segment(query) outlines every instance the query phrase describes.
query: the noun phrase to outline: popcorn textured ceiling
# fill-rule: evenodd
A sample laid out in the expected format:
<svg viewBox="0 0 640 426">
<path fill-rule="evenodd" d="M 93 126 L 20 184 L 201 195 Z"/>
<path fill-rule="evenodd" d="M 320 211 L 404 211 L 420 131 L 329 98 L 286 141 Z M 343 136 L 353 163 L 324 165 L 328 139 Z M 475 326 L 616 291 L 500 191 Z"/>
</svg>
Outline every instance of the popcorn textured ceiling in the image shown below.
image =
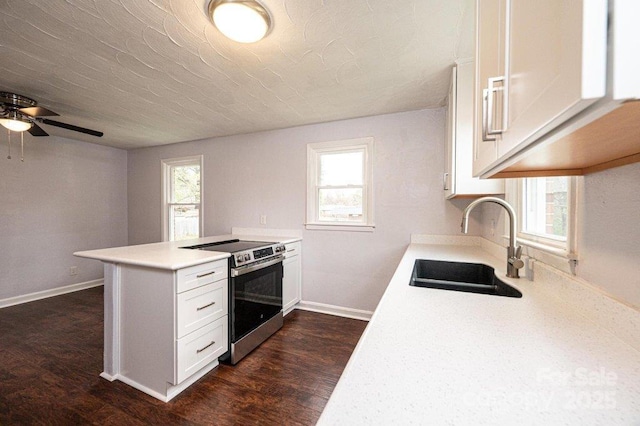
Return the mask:
<svg viewBox="0 0 640 426">
<path fill-rule="evenodd" d="M 473 0 L 261 0 L 273 17 L 273 30 L 263 41 L 246 46 L 224 38 L 206 17 L 207 0 L 0 0 L 0 91 L 9 91 L 36 99 L 40 105 L 59 113 L 57 120 L 105 132 L 101 139 L 42 124 L 47 133 L 127 149 L 380 114 L 442 106 L 448 90 L 450 68 L 456 59 L 473 56 Z"/>
</svg>

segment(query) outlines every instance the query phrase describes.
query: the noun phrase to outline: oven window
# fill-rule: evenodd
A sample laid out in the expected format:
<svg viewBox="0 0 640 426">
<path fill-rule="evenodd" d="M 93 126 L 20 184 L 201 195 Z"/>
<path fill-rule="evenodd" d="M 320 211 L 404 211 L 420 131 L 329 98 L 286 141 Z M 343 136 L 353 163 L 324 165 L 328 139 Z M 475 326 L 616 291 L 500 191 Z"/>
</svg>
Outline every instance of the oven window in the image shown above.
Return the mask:
<svg viewBox="0 0 640 426">
<path fill-rule="evenodd" d="M 232 288 L 233 296 L 231 302 L 232 320 L 231 340 L 235 342 L 272 317 L 282 310 L 282 278 L 283 268 L 281 262 L 274 265 L 247 274 L 232 278 Z"/>
</svg>

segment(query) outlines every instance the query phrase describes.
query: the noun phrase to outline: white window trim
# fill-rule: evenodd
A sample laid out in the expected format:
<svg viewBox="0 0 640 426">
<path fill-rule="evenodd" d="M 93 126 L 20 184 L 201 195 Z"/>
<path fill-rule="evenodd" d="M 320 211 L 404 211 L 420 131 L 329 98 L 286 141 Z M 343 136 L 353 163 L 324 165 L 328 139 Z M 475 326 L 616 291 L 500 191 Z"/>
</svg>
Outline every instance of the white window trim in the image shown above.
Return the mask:
<svg viewBox="0 0 640 426">
<path fill-rule="evenodd" d="M 515 208 L 518 221 L 517 238 L 519 244 L 533 249 L 532 257 L 535 257 L 535 251 L 539 251 L 572 261 L 578 260 L 577 233 L 579 221 L 578 214 L 578 194 L 580 191 L 581 180 L 574 176 L 570 176 L 568 186 L 568 209 L 567 238 L 566 242 L 556 241 L 550 238 L 546 238 L 527 233 L 522 232 L 523 219 L 522 179 L 507 179 L 505 187 L 505 200 Z M 505 221 L 505 233 L 504 238 L 508 238 L 508 225 Z"/>
<path fill-rule="evenodd" d="M 373 232 L 375 228 L 374 222 L 373 179 L 374 137 L 360 138 L 307 144 L 307 214 L 305 226 L 307 230 L 322 230 L 368 232 Z M 363 223 L 320 222 L 317 217 L 317 188 L 319 165 L 319 154 L 330 152 L 342 151 L 346 152 L 364 149 L 365 156 L 364 160 L 363 203 Z"/>
<path fill-rule="evenodd" d="M 200 190 L 199 223 L 199 237 L 203 237 L 203 205 L 204 189 L 203 162 L 203 155 L 165 159 L 161 160 L 162 186 L 162 205 L 161 212 L 162 234 L 162 241 L 169 241 L 169 212 L 168 208 L 169 192 L 171 187 L 170 176 L 170 168 L 174 166 L 188 165 L 198 163 L 200 167 Z M 194 203 L 187 203 L 190 205 Z"/>
</svg>

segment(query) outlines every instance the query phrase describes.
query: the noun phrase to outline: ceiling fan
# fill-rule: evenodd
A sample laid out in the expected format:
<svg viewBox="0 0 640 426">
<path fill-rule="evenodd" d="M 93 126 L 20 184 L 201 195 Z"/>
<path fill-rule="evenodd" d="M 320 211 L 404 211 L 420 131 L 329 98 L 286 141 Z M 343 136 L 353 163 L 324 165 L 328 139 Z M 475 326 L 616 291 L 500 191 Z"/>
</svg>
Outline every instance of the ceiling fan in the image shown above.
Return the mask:
<svg viewBox="0 0 640 426">
<path fill-rule="evenodd" d="M 7 92 L 0 92 L 0 124 L 11 131 L 22 132 L 27 131 L 34 137 L 48 136 L 48 133 L 40 127 L 37 123 L 58 127 L 99 137 L 103 137 L 103 132 L 93 130 L 48 119 L 41 117 L 58 116 L 60 115 L 43 107 L 38 106 L 36 101 L 24 96 Z"/>
</svg>

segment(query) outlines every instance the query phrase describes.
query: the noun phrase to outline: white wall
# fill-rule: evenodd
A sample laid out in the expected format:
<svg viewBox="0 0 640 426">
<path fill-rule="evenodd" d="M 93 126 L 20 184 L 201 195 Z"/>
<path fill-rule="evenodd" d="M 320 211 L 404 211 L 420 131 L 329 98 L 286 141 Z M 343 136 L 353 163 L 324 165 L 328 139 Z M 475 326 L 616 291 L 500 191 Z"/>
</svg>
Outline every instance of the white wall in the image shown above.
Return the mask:
<svg viewBox="0 0 640 426">
<path fill-rule="evenodd" d="M 588 175 L 583 177 L 582 192 L 578 194 L 578 214 L 579 218 L 578 249 L 579 258 L 576 275 L 614 297 L 640 310 L 640 162 Z M 505 242 L 499 237 L 504 234 L 504 218 L 503 209 L 492 206 L 486 206 L 481 217 L 482 235 L 504 246 Z M 497 221 L 496 234 L 491 236 L 491 220 Z M 544 262 L 559 262 L 558 267 L 562 266 L 562 261 L 547 257 Z"/>
<path fill-rule="evenodd" d="M 57 137 L 25 138 L 25 161 L 21 163 L 16 145 L 12 144 L 13 160 L 6 159 L 6 135 L 0 138 L 0 270 L 0 300 L 101 278 L 103 274 L 101 262 L 77 258 L 71 254 L 76 251 L 123 245 L 127 244 L 126 151 Z M 68 269 L 72 266 L 78 266 L 78 274 L 70 277 Z M 13 142 L 20 139 L 14 135 Z"/>
<path fill-rule="evenodd" d="M 376 230 L 372 233 L 321 231 L 303 231 L 303 300 L 357 309 L 374 310 L 413 234 L 458 234 L 461 214 L 468 201 L 445 202 L 442 186 L 442 175 L 444 167 L 444 109 L 417 111 L 349 120 L 236 136 L 211 139 L 128 151 L 129 244 L 138 244 L 159 241 L 161 237 L 160 215 L 161 195 L 161 159 L 200 154 L 204 155 L 203 191 L 205 236 L 229 233 L 232 227 L 260 228 L 259 215 L 267 215 L 267 228 L 304 229 L 306 186 L 306 147 L 308 143 L 373 136 L 375 141 L 374 188 Z"/>
</svg>

